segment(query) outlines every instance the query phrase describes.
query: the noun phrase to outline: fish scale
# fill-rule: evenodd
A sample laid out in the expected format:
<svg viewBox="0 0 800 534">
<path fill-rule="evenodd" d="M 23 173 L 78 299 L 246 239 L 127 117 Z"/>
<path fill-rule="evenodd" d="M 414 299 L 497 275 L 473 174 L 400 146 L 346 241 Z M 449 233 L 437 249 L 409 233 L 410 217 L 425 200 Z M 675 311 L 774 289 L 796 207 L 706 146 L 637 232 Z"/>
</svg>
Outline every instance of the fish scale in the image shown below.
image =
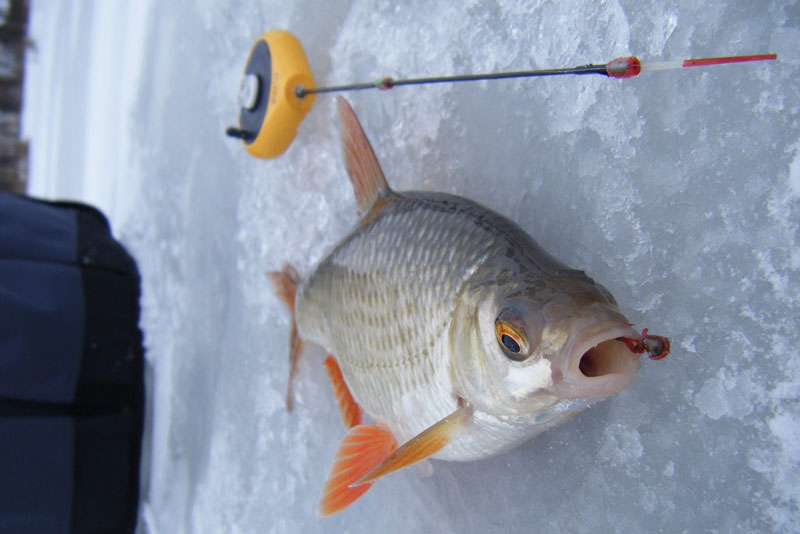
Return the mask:
<svg viewBox="0 0 800 534">
<path fill-rule="evenodd" d="M 340 444 L 324 486 L 319 511 L 323 516 L 338 512 L 357 499 L 378 479 L 430 457 L 449 460 L 476 460 L 498 454 L 563 421 L 598 400 L 617 393 L 630 384 L 640 366 L 639 354 L 646 352 L 659 359 L 669 353 L 669 339 L 634 331 L 609 292 L 581 271 L 570 269 L 548 254 L 514 222 L 470 200 L 443 193 L 393 192 L 351 107 L 341 98 L 338 102 L 346 164 L 361 215 L 360 225 L 328 254 L 302 283 L 291 265 L 270 275 L 279 294 L 294 314 L 290 339 L 290 377 L 286 405 L 291 403 L 291 386 L 303 340 L 313 341 L 333 353 L 325 362 L 347 431 Z M 360 406 L 376 423 L 362 423 Z"/>
<path fill-rule="evenodd" d="M 356 400 L 374 417 L 389 424 L 398 436 L 408 439 L 454 409 L 456 402 L 448 372 L 449 358 L 444 345 L 459 288 L 477 267 L 489 248 L 496 245 L 494 236 L 465 209 L 456 210 L 452 207 L 465 201 L 456 197 L 447 198 L 447 204 L 426 197 L 424 193 L 403 194 L 381 207 L 379 214 L 366 214 L 367 222 L 341 243 L 316 269 L 300 289 L 297 300 L 297 321 L 302 337 L 326 347 L 339 359 L 347 384 Z M 411 420 L 404 416 L 403 396 L 413 392 L 420 404 L 427 403 L 437 407 L 424 417 Z M 392 367 L 391 374 L 377 370 Z M 336 308 L 336 314 L 322 312 Z"/>
</svg>

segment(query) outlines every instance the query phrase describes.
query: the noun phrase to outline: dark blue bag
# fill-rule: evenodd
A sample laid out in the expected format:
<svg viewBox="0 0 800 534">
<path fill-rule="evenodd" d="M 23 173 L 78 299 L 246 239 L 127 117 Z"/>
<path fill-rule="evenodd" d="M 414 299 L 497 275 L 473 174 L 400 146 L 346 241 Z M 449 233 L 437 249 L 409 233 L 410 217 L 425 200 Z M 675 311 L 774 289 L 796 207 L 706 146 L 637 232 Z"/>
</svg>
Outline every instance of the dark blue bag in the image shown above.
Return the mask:
<svg viewBox="0 0 800 534">
<path fill-rule="evenodd" d="M 138 327 L 140 281 L 135 262 L 112 236 L 106 219 L 97 209 L 78 203 L 50 203 L 0 192 L 0 474 L 0 532 L 134 532 L 139 494 L 139 471 L 144 403 L 142 335 Z"/>
</svg>

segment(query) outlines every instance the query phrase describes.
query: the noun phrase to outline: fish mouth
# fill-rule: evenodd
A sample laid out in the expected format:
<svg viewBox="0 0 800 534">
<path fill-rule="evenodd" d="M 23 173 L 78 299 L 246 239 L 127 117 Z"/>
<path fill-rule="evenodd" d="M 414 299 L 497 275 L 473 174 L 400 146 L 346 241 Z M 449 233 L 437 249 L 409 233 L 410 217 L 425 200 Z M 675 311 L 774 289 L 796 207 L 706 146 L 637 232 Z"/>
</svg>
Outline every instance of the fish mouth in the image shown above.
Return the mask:
<svg viewBox="0 0 800 534">
<path fill-rule="evenodd" d="M 567 398 L 604 398 L 618 393 L 626 388 L 634 379 L 641 364 L 639 355 L 630 351 L 624 342 L 616 340 L 621 337 L 640 338 L 639 334 L 628 325 L 616 322 L 602 324 L 583 331 L 575 338 L 565 352 L 567 359 L 561 366 L 554 366 L 554 390 L 557 395 Z"/>
</svg>

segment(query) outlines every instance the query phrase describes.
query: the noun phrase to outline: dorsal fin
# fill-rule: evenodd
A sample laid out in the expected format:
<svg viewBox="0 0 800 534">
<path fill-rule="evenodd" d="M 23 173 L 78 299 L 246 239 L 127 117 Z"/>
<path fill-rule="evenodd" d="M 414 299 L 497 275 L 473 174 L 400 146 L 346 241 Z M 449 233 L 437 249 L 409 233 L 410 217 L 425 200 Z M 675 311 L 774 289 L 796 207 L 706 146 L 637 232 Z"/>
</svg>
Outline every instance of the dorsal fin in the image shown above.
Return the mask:
<svg viewBox="0 0 800 534">
<path fill-rule="evenodd" d="M 344 98 L 338 97 L 337 101 L 340 122 L 342 143 L 347 171 L 354 189 L 359 214 L 365 213 L 379 197 L 383 196 L 391 191 L 387 183 L 380 165 L 368 140 L 353 110 Z"/>
</svg>

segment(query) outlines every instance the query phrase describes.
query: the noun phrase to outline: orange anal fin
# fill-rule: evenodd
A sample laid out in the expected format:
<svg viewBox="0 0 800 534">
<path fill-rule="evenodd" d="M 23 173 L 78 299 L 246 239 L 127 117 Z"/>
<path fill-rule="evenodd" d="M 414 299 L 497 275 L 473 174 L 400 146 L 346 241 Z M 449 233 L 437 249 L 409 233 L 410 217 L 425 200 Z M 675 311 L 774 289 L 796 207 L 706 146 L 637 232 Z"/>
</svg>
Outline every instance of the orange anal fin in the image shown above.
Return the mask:
<svg viewBox="0 0 800 534">
<path fill-rule="evenodd" d="M 359 425 L 350 429 L 343 439 L 338 450 L 324 487 L 321 501 L 318 508 L 318 515 L 327 516 L 337 513 L 345 508 L 360 497 L 371 487 L 371 483 L 363 484 L 356 487 L 350 487 L 353 482 L 363 476 L 388 457 L 397 447 L 397 442 L 389 430 L 378 425 Z"/>
<path fill-rule="evenodd" d="M 282 270 L 269 272 L 267 274 L 274 286 L 277 295 L 286 305 L 291 315 L 290 349 L 289 354 L 289 377 L 287 386 L 286 401 L 287 410 L 291 412 L 293 405 L 293 400 L 292 385 L 297 372 L 297 367 L 300 355 L 304 347 L 305 343 L 299 336 L 295 316 L 295 300 L 297 288 L 300 278 L 296 270 L 290 264 L 285 264 Z"/>
<path fill-rule="evenodd" d="M 459 399 L 459 406 L 454 412 L 417 435 L 395 451 L 379 465 L 354 482 L 354 486 L 359 487 L 360 484 L 371 483 L 384 476 L 417 463 L 433 455 L 449 443 L 455 432 L 470 421 L 472 413 L 472 408 Z"/>
<path fill-rule="evenodd" d="M 362 410 L 352 396 L 345 382 L 340 368 L 336 360 L 333 356 L 329 356 L 325 359 L 324 364 L 330 379 L 336 401 L 345 427 L 349 429 L 362 423 Z"/>
</svg>

